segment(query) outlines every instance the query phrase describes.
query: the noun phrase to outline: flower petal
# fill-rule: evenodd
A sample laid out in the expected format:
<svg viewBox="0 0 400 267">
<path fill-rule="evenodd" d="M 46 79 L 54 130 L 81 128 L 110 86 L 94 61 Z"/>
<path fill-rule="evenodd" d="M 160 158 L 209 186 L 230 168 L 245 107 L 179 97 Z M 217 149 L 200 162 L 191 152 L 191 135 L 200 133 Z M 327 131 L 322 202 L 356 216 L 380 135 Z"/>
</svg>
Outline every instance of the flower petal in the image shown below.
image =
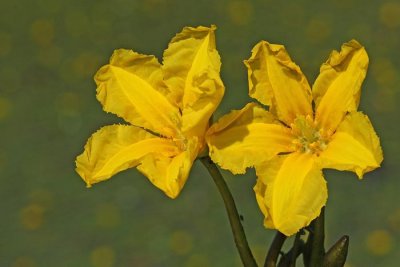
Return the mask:
<svg viewBox="0 0 400 267">
<path fill-rule="evenodd" d="M 269 105 L 271 112 L 275 113 L 280 120 L 290 125 L 297 116 L 302 115 L 306 117 L 308 115 L 313 116 L 311 102 L 311 92 L 310 87 L 305 77 L 298 66 L 292 61 L 283 45 L 270 44 L 265 41 L 260 41 L 253 49 L 250 59 L 244 61 L 248 71 L 249 92 L 250 96 L 256 99 L 265 105 Z"/>
<path fill-rule="evenodd" d="M 247 167 L 255 166 L 271 158 L 281 152 L 288 152 L 293 151 L 292 141 L 293 139 L 289 129 L 279 123 L 271 113 L 254 103 L 249 103 L 241 110 L 236 110 L 222 117 L 218 122 L 211 126 L 207 133 L 206 138 L 209 148 L 210 157 L 224 169 L 228 169 L 235 174 L 240 173 L 244 173 Z"/>
<path fill-rule="evenodd" d="M 168 157 L 176 156 L 180 152 L 173 142 L 167 139 L 157 137 L 138 127 L 121 125 L 104 126 L 91 136 L 85 146 L 84 152 L 76 158 L 76 170 L 89 187 L 90 185 L 108 179 L 115 174 L 121 171 L 138 165 L 143 158 L 150 153 L 154 153 Z"/>
<path fill-rule="evenodd" d="M 342 45 L 340 53 L 336 51 L 332 52 L 327 62 L 322 65 L 320 69 L 320 73 L 313 86 L 313 95 L 316 106 L 316 121 L 327 131 L 333 132 L 340 123 L 347 112 L 353 111 L 357 110 L 359 103 L 361 85 L 366 75 L 369 59 L 364 47 L 360 45 L 357 41 L 353 40 Z"/>
<path fill-rule="evenodd" d="M 332 168 L 340 170 L 347 170 L 354 171 L 358 176 L 361 179 L 364 173 L 371 171 L 380 166 L 383 159 L 383 155 L 379 139 L 374 130 L 368 117 L 360 112 L 352 112 L 347 115 L 330 141 L 325 151 L 322 152 L 320 156 L 322 168 Z"/>
<path fill-rule="evenodd" d="M 171 198 L 176 198 L 181 191 L 188 177 L 194 160 L 195 160 L 198 153 L 198 140 L 195 138 L 188 141 L 186 150 L 172 158 L 159 155 L 148 155 L 137 168 L 140 171 L 158 188 L 165 192 L 165 194 Z"/>
<path fill-rule="evenodd" d="M 307 225 L 320 214 L 321 208 L 325 205 L 327 198 L 327 187 L 320 168 L 315 163 L 315 159 L 312 154 L 304 153 L 293 153 L 288 155 L 275 157 L 274 159 L 256 168 L 258 178 L 256 186 L 254 188 L 259 206 L 265 217 L 264 225 L 269 228 L 274 228 L 286 235 L 289 236 L 294 234 Z"/>
<path fill-rule="evenodd" d="M 178 107 L 174 106 L 167 98 L 168 91 L 163 83 L 161 69 L 160 65 L 154 56 L 141 55 L 130 50 L 119 49 L 114 52 L 110 60 L 110 64 L 103 66 L 94 77 L 97 85 L 97 98 L 102 104 L 105 111 L 114 113 L 134 125 L 140 126 L 162 135 L 167 136 L 173 136 L 179 124 L 180 118 Z"/>
<path fill-rule="evenodd" d="M 210 28 L 200 26 L 196 28 L 186 27 L 172 39 L 164 54 L 163 70 L 165 81 L 173 94 L 176 101 L 182 110 L 182 131 L 188 135 L 195 135 L 201 137 L 206 129 L 210 117 L 220 102 L 224 92 L 224 87 L 219 75 L 221 63 L 219 54 L 216 49 L 214 32 L 217 27 L 213 26 Z"/>
</svg>

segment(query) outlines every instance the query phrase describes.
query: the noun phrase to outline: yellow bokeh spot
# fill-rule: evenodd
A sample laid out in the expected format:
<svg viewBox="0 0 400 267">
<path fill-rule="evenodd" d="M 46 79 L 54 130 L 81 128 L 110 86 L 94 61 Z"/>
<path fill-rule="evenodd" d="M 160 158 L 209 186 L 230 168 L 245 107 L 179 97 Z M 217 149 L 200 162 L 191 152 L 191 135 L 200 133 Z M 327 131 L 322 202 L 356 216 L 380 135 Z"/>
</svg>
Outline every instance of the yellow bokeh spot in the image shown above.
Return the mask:
<svg viewBox="0 0 400 267">
<path fill-rule="evenodd" d="M 46 47 L 52 44 L 53 42 L 55 29 L 54 31 L 54 25 L 52 21 L 45 19 L 39 19 L 35 21 L 34 21 L 31 26 L 31 37 L 34 42 L 38 45 L 41 46 Z"/>
<path fill-rule="evenodd" d="M 393 230 L 397 232 L 400 232 L 400 209 L 398 209 L 393 212 L 393 213 L 389 215 L 388 219 L 389 227 Z"/>
<path fill-rule="evenodd" d="M 331 27 L 328 21 L 324 20 L 320 18 L 315 18 L 310 20 L 308 24 L 306 29 L 306 33 L 310 41 L 317 43 L 323 41 L 329 37 L 331 33 Z"/>
<path fill-rule="evenodd" d="M 228 13 L 233 24 L 238 25 L 244 25 L 248 24 L 253 13 L 253 7 L 250 1 L 246 1 L 242 0 L 243 1 L 232 1 L 228 3 Z"/>
<path fill-rule="evenodd" d="M 120 222 L 120 214 L 119 210 L 115 205 L 111 204 L 102 204 L 96 207 L 96 214 L 95 216 L 97 225 L 104 228 L 112 228 L 117 226 Z"/>
<path fill-rule="evenodd" d="M 381 86 L 392 86 L 397 84 L 397 73 L 398 73 L 394 65 L 389 58 L 378 58 L 371 64 L 371 68 L 372 74 L 377 83 Z"/>
<path fill-rule="evenodd" d="M 3 118 L 4 120 L 8 115 L 11 109 L 12 104 L 11 103 L 8 99 L 4 97 L 0 97 L 0 122 Z"/>
<path fill-rule="evenodd" d="M 386 2 L 380 7 L 379 14 L 380 20 L 382 24 L 390 28 L 396 28 L 400 26 L 400 3 L 398 2 Z"/>
<path fill-rule="evenodd" d="M 368 234 L 366 241 L 366 245 L 367 249 L 371 254 L 379 256 L 383 256 L 387 254 L 392 250 L 393 246 L 393 240 L 390 233 L 386 230 L 382 229 L 378 229 Z"/>
<path fill-rule="evenodd" d="M 114 266 L 115 262 L 115 253 L 113 249 L 111 247 L 107 246 L 99 246 L 92 251 L 90 257 L 91 266 L 96 267 L 110 267 Z"/>
<path fill-rule="evenodd" d="M 64 92 L 60 94 L 59 94 L 55 102 L 55 107 L 59 113 L 61 113 L 67 115 L 74 115 L 80 111 L 82 106 L 82 101 L 81 96 L 73 92 Z"/>
<path fill-rule="evenodd" d="M 16 259 L 12 266 L 13 267 L 35 267 L 38 265 L 36 265 L 34 260 L 28 257 L 20 257 Z"/>
<path fill-rule="evenodd" d="M 75 58 L 73 59 L 72 64 L 72 68 L 77 75 L 83 78 L 93 76 L 98 68 L 99 68 L 99 64 L 100 60 L 98 56 L 90 52 L 86 52 L 79 55 Z"/>
<path fill-rule="evenodd" d="M 39 229 L 42 225 L 44 221 L 44 214 L 45 210 L 44 207 L 38 204 L 29 204 L 20 211 L 20 220 L 23 227 L 28 230 L 35 230 Z"/>
<path fill-rule="evenodd" d="M 186 267 L 198 267 L 211 266 L 211 265 L 207 257 L 207 256 L 199 254 L 194 254 L 190 256 L 184 264 L 183 266 Z"/>
<path fill-rule="evenodd" d="M 82 103 L 82 99 L 80 95 L 76 93 L 72 92 L 62 92 L 57 96 L 55 103 L 55 108 L 58 114 L 58 126 L 64 133 L 69 134 L 74 134 L 78 132 L 82 125 L 81 111 Z"/>
<path fill-rule="evenodd" d="M 291 26 L 298 27 L 300 27 L 300 25 L 304 25 L 305 13 L 306 13 L 304 7 L 301 3 L 296 2 L 290 3 L 288 2 L 285 6 L 285 8 L 283 8 L 278 12 L 282 13 L 279 15 L 283 18 L 285 18 L 280 22 L 283 24 L 287 24 Z"/>
<path fill-rule="evenodd" d="M 12 46 L 11 37 L 8 33 L 4 32 L 0 32 L 0 57 L 2 57 L 8 55 L 11 50 Z"/>
<path fill-rule="evenodd" d="M 188 232 L 180 230 L 181 231 L 175 231 L 171 236 L 170 240 L 170 244 L 171 250 L 175 253 L 179 255 L 183 255 L 188 253 L 192 250 L 193 244 L 193 239 L 191 235 Z"/>
<path fill-rule="evenodd" d="M 143 5 L 143 9 L 146 14 L 152 17 L 155 17 L 160 15 L 166 12 L 168 7 L 168 3 L 167 0 L 143 0 L 142 3 Z"/>
</svg>

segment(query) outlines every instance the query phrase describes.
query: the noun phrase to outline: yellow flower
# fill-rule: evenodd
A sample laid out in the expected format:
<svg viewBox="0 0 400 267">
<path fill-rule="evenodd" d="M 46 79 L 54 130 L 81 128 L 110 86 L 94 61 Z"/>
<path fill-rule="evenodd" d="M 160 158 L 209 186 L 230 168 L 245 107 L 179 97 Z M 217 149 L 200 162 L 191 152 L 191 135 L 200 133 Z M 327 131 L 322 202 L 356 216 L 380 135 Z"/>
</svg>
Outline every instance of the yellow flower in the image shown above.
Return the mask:
<svg viewBox="0 0 400 267">
<path fill-rule="evenodd" d="M 318 216 L 327 199 L 327 188 L 322 172 L 323 168 L 354 171 L 361 180 L 364 173 L 379 167 L 383 157 L 379 140 L 367 116 L 357 111 L 360 95 L 361 84 L 365 77 L 368 64 L 368 57 L 364 48 L 357 41 L 353 40 L 344 44 L 340 52 L 333 51 L 326 63 L 321 66 L 320 73 L 311 90 L 309 84 L 300 69 L 290 58 L 284 47 L 263 41 L 257 44 L 252 51 L 252 56 L 245 63 L 248 69 L 249 95 L 263 104 L 269 106 L 269 112 L 254 103 L 247 104 L 242 110 L 234 111 L 223 117 L 208 130 L 207 137 L 211 158 L 223 168 L 228 169 L 234 173 L 244 173 L 247 167 L 255 167 L 258 178 L 255 188 L 256 198 L 262 212 L 265 216 L 264 225 L 269 228 L 274 228 L 289 236 L 306 226 Z"/>
<path fill-rule="evenodd" d="M 215 46 L 214 25 L 210 28 L 200 26 L 196 28 L 187 27 L 173 38 L 163 56 L 163 65 L 153 56 L 139 54 L 130 50 L 121 49 L 114 51 L 109 64 L 102 67 L 95 76 L 97 87 L 97 97 L 106 112 L 111 112 L 121 117 L 132 125 L 113 125 L 103 127 L 90 137 L 82 154 L 77 157 L 76 170 L 88 186 L 107 179 L 123 170 L 134 167 L 147 176 L 154 185 L 164 191 L 169 197 L 174 198 L 179 194 L 188 177 L 193 162 L 205 146 L 204 136 L 208 128 L 208 121 L 223 96 L 224 87 L 220 77 L 220 58 Z"/>
</svg>

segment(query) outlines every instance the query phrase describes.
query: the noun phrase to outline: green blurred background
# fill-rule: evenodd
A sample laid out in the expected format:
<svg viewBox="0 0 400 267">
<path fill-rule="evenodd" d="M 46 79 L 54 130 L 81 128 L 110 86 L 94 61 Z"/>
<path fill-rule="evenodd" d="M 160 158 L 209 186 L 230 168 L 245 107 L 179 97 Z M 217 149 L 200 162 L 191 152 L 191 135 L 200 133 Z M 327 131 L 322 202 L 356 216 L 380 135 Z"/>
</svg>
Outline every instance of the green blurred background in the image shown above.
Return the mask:
<svg viewBox="0 0 400 267">
<path fill-rule="evenodd" d="M 331 50 L 340 48 L 342 43 L 354 38 L 365 46 L 370 56 L 370 67 L 363 89 L 360 109 L 369 115 L 381 139 L 385 157 L 382 168 L 369 174 L 360 183 L 354 174 L 334 171 L 325 172 L 329 188 L 329 199 L 326 211 L 327 243 L 331 244 L 343 234 L 350 234 L 350 249 L 347 266 L 399 266 L 400 259 L 399 150 L 399 134 L 400 34 L 400 1 L 364 1 L 360 0 L 294 1 L 199 0 L 83 1 L 26 0 L 22 1 L 0 1 L 0 197 L 0 266 L 24 267 L 55 266 L 85 266 L 102 267 L 125 266 L 240 266 L 223 205 L 215 186 L 202 165 L 196 163 L 181 195 L 175 200 L 170 200 L 134 169 L 119 174 L 110 180 L 88 189 L 74 170 L 75 156 L 80 154 L 88 137 L 99 127 L 121 121 L 113 115 L 104 113 L 95 98 L 95 85 L 92 78 L 97 69 L 107 62 L 113 50 L 119 48 L 130 48 L 142 53 L 161 56 L 170 39 L 185 26 L 217 24 L 217 46 L 222 58 L 222 77 L 226 86 L 226 94 L 215 116 L 221 116 L 233 108 L 238 109 L 248 102 L 246 73 L 242 60 L 248 58 L 252 47 L 262 39 L 285 45 L 293 59 L 302 69 L 311 83 L 318 74 L 320 64 L 326 60 Z M 261 264 L 274 232 L 263 228 L 261 213 L 258 209 L 252 189 L 255 182 L 254 171 L 249 171 L 247 175 L 236 176 L 223 172 L 237 202 L 239 212 L 244 216 L 244 226 L 257 259 Z"/>
</svg>

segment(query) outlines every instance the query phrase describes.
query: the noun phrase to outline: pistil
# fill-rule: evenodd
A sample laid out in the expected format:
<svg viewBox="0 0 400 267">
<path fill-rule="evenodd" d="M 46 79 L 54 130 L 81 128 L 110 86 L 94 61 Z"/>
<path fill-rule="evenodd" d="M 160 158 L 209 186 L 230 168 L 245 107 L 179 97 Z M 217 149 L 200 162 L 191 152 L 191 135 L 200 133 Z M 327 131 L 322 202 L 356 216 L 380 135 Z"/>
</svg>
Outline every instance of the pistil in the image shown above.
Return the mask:
<svg viewBox="0 0 400 267">
<path fill-rule="evenodd" d="M 178 132 L 178 134 L 173 137 L 172 140 L 181 151 L 185 151 L 187 148 L 187 144 L 188 142 L 185 136 L 180 132 Z"/>
<path fill-rule="evenodd" d="M 296 150 L 305 153 L 312 153 L 318 156 L 325 149 L 327 145 L 327 141 L 326 134 L 324 134 L 324 130 L 319 128 L 312 118 L 311 116 L 298 116 L 295 120 L 291 125 L 292 134 L 296 137 L 293 141 L 293 144 Z"/>
</svg>

